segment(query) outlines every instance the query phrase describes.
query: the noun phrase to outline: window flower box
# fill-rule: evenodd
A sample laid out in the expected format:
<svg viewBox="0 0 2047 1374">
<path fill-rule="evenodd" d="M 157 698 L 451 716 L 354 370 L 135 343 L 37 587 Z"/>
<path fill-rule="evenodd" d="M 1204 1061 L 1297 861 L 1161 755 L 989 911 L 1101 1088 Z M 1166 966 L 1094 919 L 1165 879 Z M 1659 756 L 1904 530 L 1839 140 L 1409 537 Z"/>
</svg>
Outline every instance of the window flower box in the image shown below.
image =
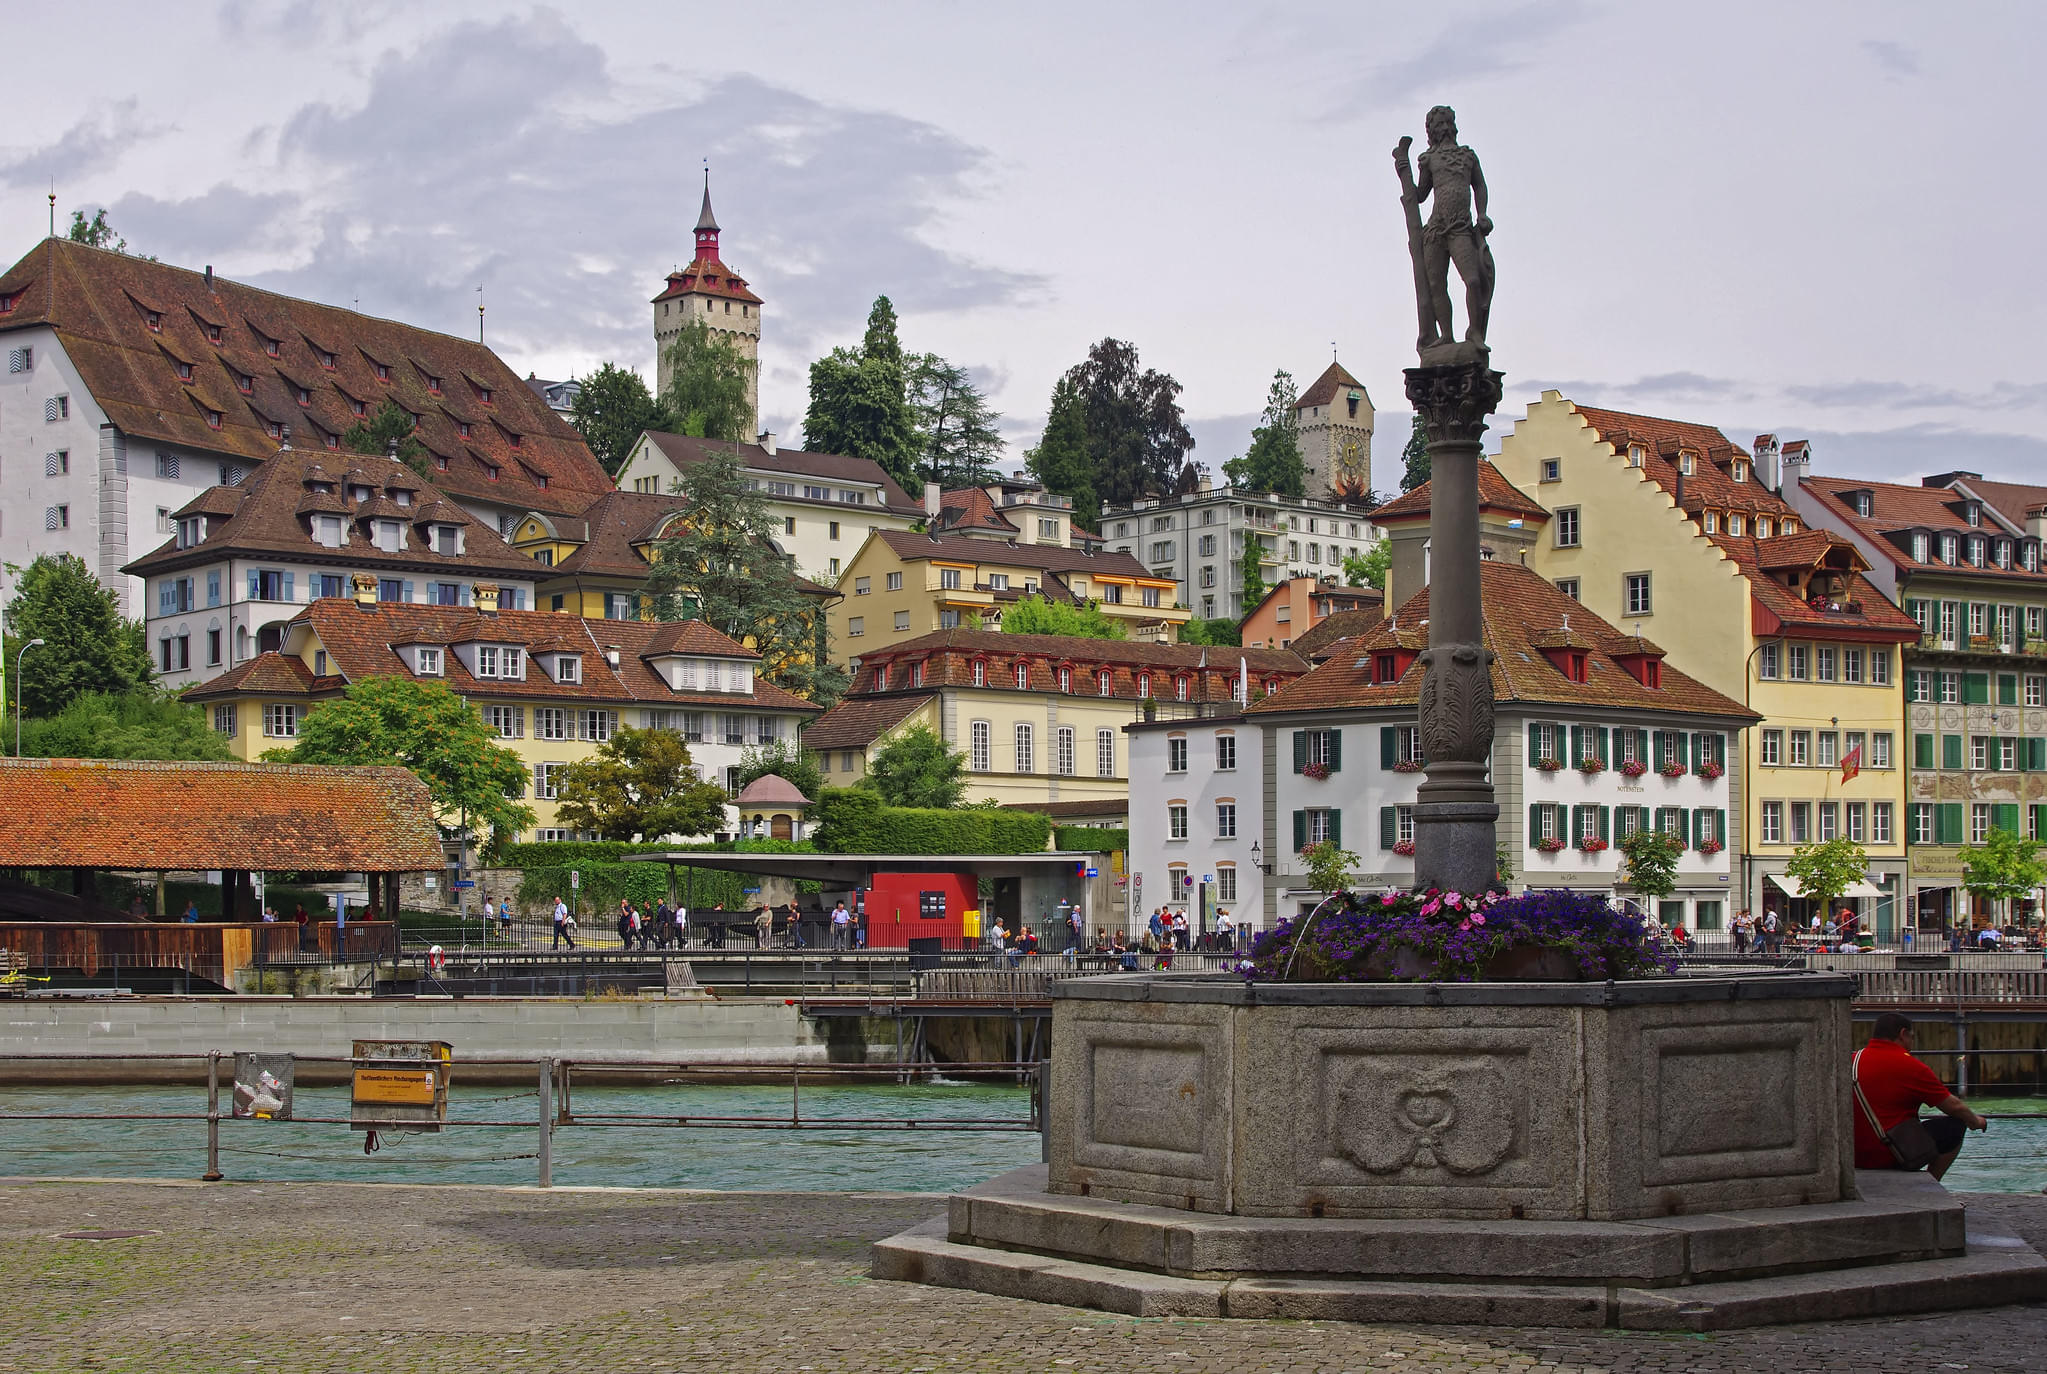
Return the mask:
<svg viewBox="0 0 2047 1374">
<path fill-rule="evenodd" d="M 1685 776 L 1689 771 L 1686 765 L 1673 759 L 1665 762 L 1658 770 L 1661 775 L 1667 778 L 1679 778 Z"/>
<path fill-rule="evenodd" d="M 1725 769 L 1721 764 L 1713 761 L 1707 761 L 1697 766 L 1693 771 L 1700 777 L 1709 781 L 1716 780 L 1724 775 Z"/>
<path fill-rule="evenodd" d="M 1535 846 L 1538 851 L 1547 854 L 1555 854 L 1566 848 L 1566 843 L 1563 839 L 1554 836 L 1540 839 Z"/>
<path fill-rule="evenodd" d="M 1647 765 L 1639 759 L 1630 759 L 1622 762 L 1619 766 L 1619 770 L 1622 775 L 1631 778 L 1636 778 L 1644 775 L 1648 770 Z"/>
<path fill-rule="evenodd" d="M 1607 850 L 1609 846 L 1609 841 L 1595 837 L 1580 838 L 1576 843 L 1578 850 L 1584 853 L 1595 853 Z"/>
<path fill-rule="evenodd" d="M 1721 842 L 1714 840 L 1705 840 L 1696 845 L 1697 850 L 1700 854 L 1709 856 L 1721 852 L 1724 847 Z"/>
<path fill-rule="evenodd" d="M 1414 841 L 1398 841 L 1392 847 L 1392 852 L 1397 855 L 1407 857 L 1414 855 L 1416 848 Z"/>
<path fill-rule="evenodd" d="M 1397 761 L 1393 766 L 1395 773 L 1412 774 L 1424 771 L 1425 765 L 1424 760 L 1414 759 Z"/>
<path fill-rule="evenodd" d="M 1545 757 L 1535 760 L 1534 767 L 1541 771 L 1553 773 L 1561 770 L 1563 766 L 1561 759 Z"/>
<path fill-rule="evenodd" d="M 1605 771 L 1607 764 L 1596 756 L 1581 758 L 1575 765 L 1578 771 L 1589 776 Z"/>
<path fill-rule="evenodd" d="M 1327 764 L 1318 762 L 1305 764 L 1302 770 L 1302 776 L 1316 780 L 1325 780 L 1331 776 L 1331 770 Z"/>
</svg>

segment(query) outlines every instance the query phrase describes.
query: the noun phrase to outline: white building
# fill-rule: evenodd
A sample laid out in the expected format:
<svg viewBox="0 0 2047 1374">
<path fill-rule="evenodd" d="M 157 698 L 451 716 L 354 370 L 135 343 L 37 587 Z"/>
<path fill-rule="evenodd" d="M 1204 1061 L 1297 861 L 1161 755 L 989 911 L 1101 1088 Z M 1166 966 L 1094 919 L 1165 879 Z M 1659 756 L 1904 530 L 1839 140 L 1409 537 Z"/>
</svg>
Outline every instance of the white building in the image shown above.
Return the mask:
<svg viewBox="0 0 2047 1374">
<path fill-rule="evenodd" d="M 1126 893 L 1133 934 L 1141 933 L 1152 910 L 1164 905 L 1187 914 L 1191 929 L 1213 930 L 1218 911 L 1226 911 L 1240 929 L 1263 928 L 1262 804 L 1268 731 L 1229 703 L 1211 715 L 1127 725 L 1131 793 Z"/>
<path fill-rule="evenodd" d="M 1240 568 L 1247 538 L 1259 542 L 1262 580 L 1269 586 L 1291 578 L 1339 575 L 1345 557 L 1360 556 L 1384 536 L 1362 510 L 1331 501 L 1292 498 L 1210 485 L 1204 477 L 1201 491 L 1106 507 L 1101 518 L 1104 546 L 1111 551 L 1131 553 L 1156 576 L 1177 581 L 1179 603 L 1203 618 L 1239 619 L 1253 609 L 1243 602 Z"/>
</svg>

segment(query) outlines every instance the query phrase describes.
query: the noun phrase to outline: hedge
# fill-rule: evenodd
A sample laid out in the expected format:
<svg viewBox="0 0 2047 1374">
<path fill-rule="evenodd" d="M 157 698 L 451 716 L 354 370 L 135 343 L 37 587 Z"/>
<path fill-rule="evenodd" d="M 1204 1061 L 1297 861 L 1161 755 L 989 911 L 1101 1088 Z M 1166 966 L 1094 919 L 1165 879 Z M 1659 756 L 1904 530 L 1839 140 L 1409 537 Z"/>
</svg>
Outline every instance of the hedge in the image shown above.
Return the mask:
<svg viewBox="0 0 2047 1374">
<path fill-rule="evenodd" d="M 1128 852 L 1129 846 L 1129 832 L 1127 828 L 1096 827 L 1076 825 L 1061 825 L 1054 829 L 1054 847 L 1059 850 L 1082 851 L 1101 853 L 1120 851 Z"/>
<path fill-rule="evenodd" d="M 493 854 L 490 866 L 522 869 L 618 861 L 628 854 L 655 852 L 727 852 L 802 853 L 817 852 L 811 842 L 763 839 L 721 843 L 684 843 L 591 841 L 532 842 L 506 845 Z"/>
<path fill-rule="evenodd" d="M 580 888 L 573 891 L 578 913 L 614 912 L 621 898 L 637 905 L 665 900 L 669 890 L 669 871 L 666 864 L 579 862 L 573 865 L 539 866 L 525 868 L 515 901 L 530 914 L 544 914 L 557 896 L 571 897 L 570 874 L 572 867 L 580 876 Z M 678 898 L 696 910 L 722 904 L 729 910 L 750 909 L 761 901 L 758 893 L 749 894 L 743 889 L 762 886 L 760 876 L 714 870 L 677 868 L 676 877 Z M 822 889 L 815 880 L 799 880 L 796 885 L 800 892 L 815 893 Z"/>
<path fill-rule="evenodd" d="M 820 851 L 842 853 L 922 854 L 1031 853 L 1045 850 L 1051 831 L 1050 821 L 1043 814 L 976 807 L 957 809 L 898 808 L 885 806 L 877 794 L 864 788 L 827 789 L 814 808 L 819 823 L 813 837 Z"/>
</svg>

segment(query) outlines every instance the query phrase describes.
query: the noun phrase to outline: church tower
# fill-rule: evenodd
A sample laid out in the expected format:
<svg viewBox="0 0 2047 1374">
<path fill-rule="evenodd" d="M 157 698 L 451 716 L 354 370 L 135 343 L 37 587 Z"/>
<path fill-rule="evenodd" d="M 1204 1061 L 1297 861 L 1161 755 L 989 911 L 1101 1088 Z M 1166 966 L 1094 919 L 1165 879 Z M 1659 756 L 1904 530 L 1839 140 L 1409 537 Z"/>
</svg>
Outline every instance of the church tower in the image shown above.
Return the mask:
<svg viewBox="0 0 2047 1374">
<path fill-rule="evenodd" d="M 750 366 L 747 384 L 748 430 L 744 437 L 751 438 L 758 426 L 758 363 L 762 303 L 743 279 L 722 264 L 719 245 L 720 228 L 712 211 L 706 168 L 701 213 L 694 229 L 695 255 L 691 262 L 668 275 L 663 291 L 653 299 L 657 359 L 655 374 L 658 392 L 669 390 L 673 368 L 668 355 L 683 326 L 696 319 L 734 346 Z"/>
<path fill-rule="evenodd" d="M 1302 393 L 1294 408 L 1308 496 L 1320 499 L 1363 499 L 1371 489 L 1371 443 L 1374 426 L 1374 409 L 1365 388 L 1340 363 L 1333 361 L 1319 378 Z"/>
</svg>

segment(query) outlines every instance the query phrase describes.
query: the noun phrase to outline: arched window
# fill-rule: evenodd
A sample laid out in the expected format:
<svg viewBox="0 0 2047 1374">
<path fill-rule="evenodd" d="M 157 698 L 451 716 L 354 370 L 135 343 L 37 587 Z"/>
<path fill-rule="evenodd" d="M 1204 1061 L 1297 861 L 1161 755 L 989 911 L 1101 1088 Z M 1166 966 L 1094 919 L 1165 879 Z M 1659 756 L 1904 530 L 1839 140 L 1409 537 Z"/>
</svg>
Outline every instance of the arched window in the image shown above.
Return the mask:
<svg viewBox="0 0 2047 1374">
<path fill-rule="evenodd" d="M 1151 696 L 1151 677 L 1149 673 L 1140 673 L 1137 677 L 1137 693 L 1140 698 Z"/>
<path fill-rule="evenodd" d="M 970 724 L 970 749 L 969 760 L 972 771 L 985 772 L 991 769 L 991 724 L 985 720 L 975 720 Z"/>
<path fill-rule="evenodd" d="M 1033 727 L 1027 723 L 1018 723 L 1014 729 L 1015 763 L 1014 771 L 1021 774 L 1027 774 L 1035 771 Z"/>
<path fill-rule="evenodd" d="M 1062 666 L 1058 670 L 1058 684 L 1060 693 L 1072 693 L 1072 671 L 1070 667 Z"/>
<path fill-rule="evenodd" d="M 1175 684 L 1176 699 L 1183 702 L 1190 699 L 1191 685 L 1191 678 L 1187 675 L 1183 674 L 1176 677 Z"/>
<path fill-rule="evenodd" d="M 1014 665 L 1015 685 L 1020 690 L 1029 690 L 1029 667 L 1027 662 L 1019 661 Z"/>
<path fill-rule="evenodd" d="M 1113 674 L 1111 670 L 1098 670 L 1097 676 L 1098 694 L 1103 697 L 1111 696 L 1113 692 Z"/>
<path fill-rule="evenodd" d="M 972 686 L 981 687 L 986 686 L 986 661 L 981 659 L 974 659 L 971 665 L 971 676 Z"/>
</svg>

